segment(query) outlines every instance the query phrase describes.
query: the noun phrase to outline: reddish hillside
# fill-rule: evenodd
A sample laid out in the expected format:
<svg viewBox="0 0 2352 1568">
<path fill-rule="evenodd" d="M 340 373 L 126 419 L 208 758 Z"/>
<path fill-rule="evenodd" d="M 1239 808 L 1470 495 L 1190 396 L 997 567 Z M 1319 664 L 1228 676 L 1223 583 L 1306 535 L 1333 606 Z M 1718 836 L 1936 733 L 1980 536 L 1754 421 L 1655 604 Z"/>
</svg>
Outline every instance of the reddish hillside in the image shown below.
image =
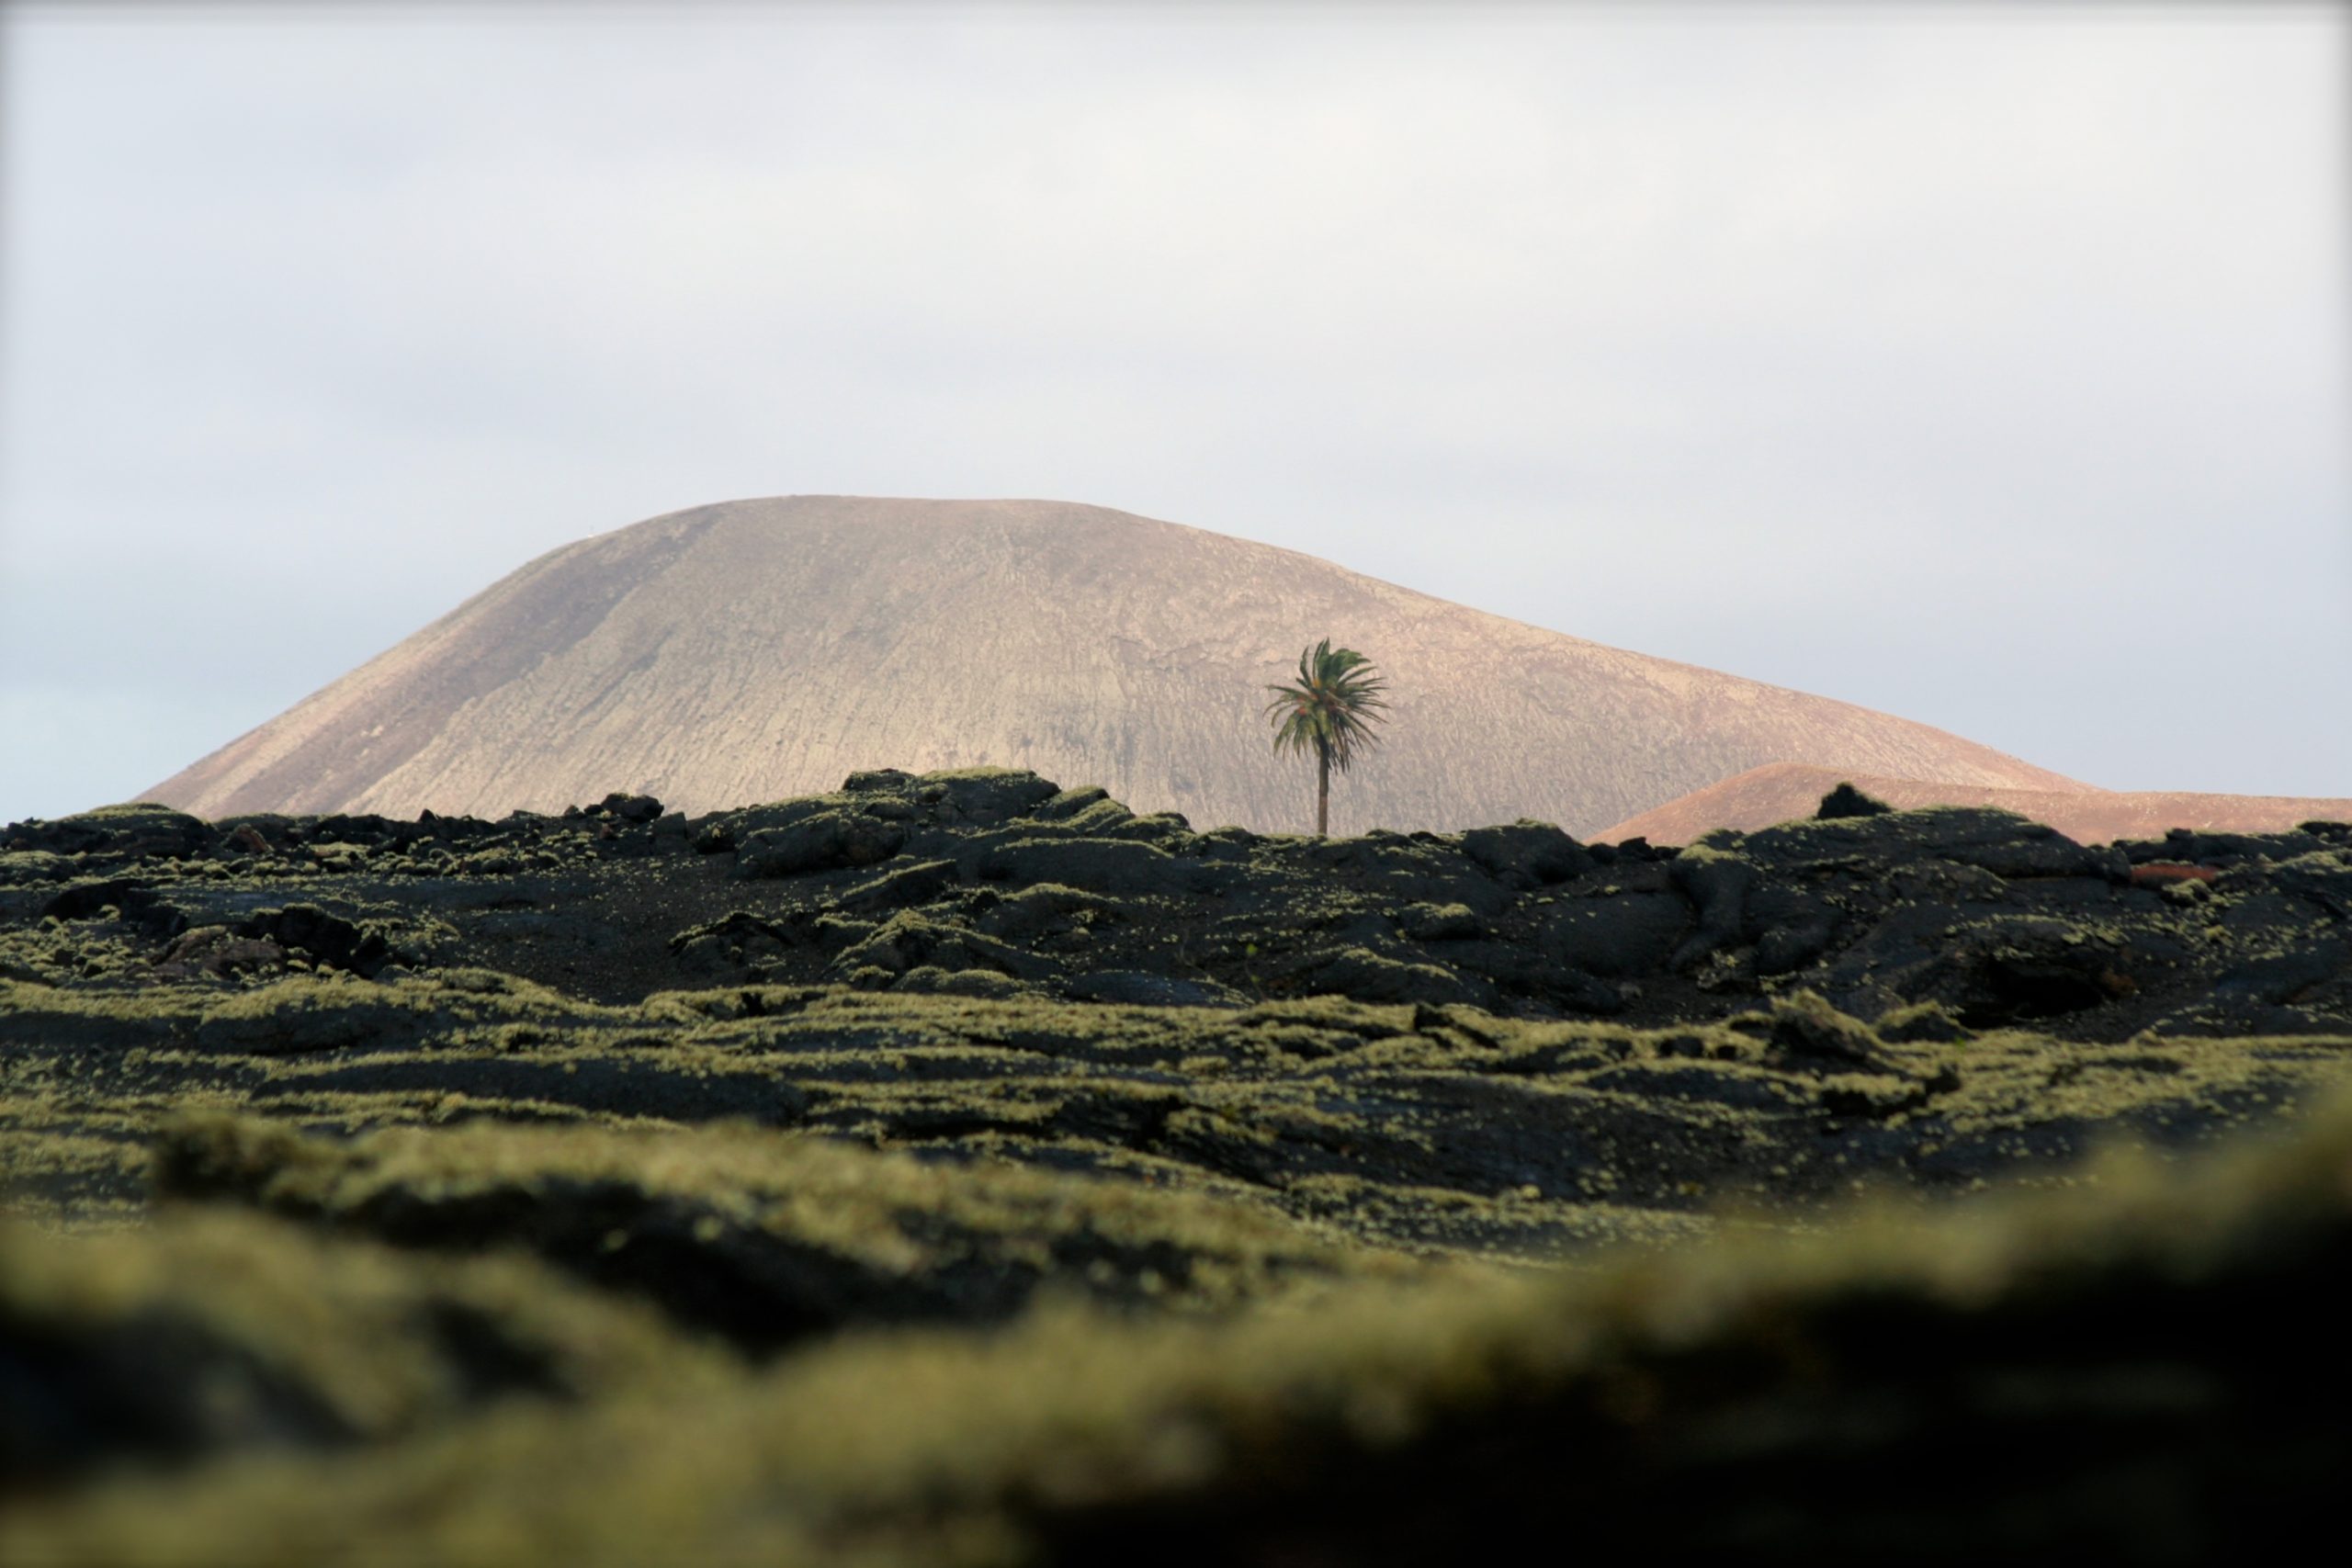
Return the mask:
<svg viewBox="0 0 2352 1568">
<path fill-rule="evenodd" d="M 2086 787 L 2069 791 L 2013 789 L 1856 773 L 1796 762 L 1779 762 L 1752 769 L 1626 819 L 1593 836 L 1596 841 L 1616 841 L 1638 836 L 1661 845 L 1688 843 L 1714 828 L 1750 830 L 1813 815 L 1824 795 L 1843 781 L 1898 808 L 1941 805 L 1989 806 L 2012 810 L 2054 828 L 2081 843 L 2161 837 L 2175 826 L 2210 831 L 2259 832 L 2284 829 L 2312 819 L 2352 820 L 2352 799 L 2161 792 L 2113 792 Z"/>
</svg>

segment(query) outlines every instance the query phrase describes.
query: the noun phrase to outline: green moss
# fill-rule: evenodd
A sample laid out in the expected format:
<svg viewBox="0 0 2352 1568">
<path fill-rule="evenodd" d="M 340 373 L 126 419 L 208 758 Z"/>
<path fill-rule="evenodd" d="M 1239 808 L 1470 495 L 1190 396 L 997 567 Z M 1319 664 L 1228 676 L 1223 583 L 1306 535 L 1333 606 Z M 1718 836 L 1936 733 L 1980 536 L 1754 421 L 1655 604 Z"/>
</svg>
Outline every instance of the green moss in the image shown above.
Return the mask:
<svg viewBox="0 0 2352 1568">
<path fill-rule="evenodd" d="M 499 1213 L 514 1216 L 504 1240 L 564 1255 L 581 1229 L 648 1228 L 676 1238 L 653 1267 L 674 1276 L 692 1265 L 676 1248 L 695 1245 L 744 1257 L 786 1256 L 808 1278 L 833 1259 L 833 1292 L 896 1296 L 888 1289 L 940 1277 L 939 1314 L 977 1294 L 982 1272 L 1007 1272 L 1008 1302 L 1057 1275 L 1077 1289 L 1121 1298 L 1148 1273 L 1162 1304 L 1220 1309 L 1277 1290 L 1297 1277 L 1396 1271 L 1403 1264 L 1375 1249 L 1349 1246 L 1263 1207 L 1137 1184 L 1083 1180 L 995 1160 L 947 1166 L 723 1122 L 689 1134 L 475 1124 L 446 1130 L 390 1129 L 340 1145 L 300 1136 L 270 1123 L 210 1116 L 180 1117 L 165 1126 L 158 1152 L 158 1184 L 165 1193 L 234 1197 L 277 1212 L 418 1238 L 436 1213 L 449 1215 L 449 1235 L 473 1246 Z"/>
<path fill-rule="evenodd" d="M 135 1231 L 59 1239 L 0 1225 L 0 1336 L 45 1340 L 62 1378 L 141 1377 L 147 1421 L 198 1426 L 209 1444 L 223 1448 L 304 1432 L 316 1441 L 384 1441 L 444 1422 L 484 1398 L 522 1392 L 577 1401 L 633 1386 L 716 1389 L 738 1371 L 724 1353 L 674 1329 L 646 1307 L 583 1288 L 519 1257 L 424 1258 L 364 1242 L 327 1237 L 255 1213 L 175 1209 Z"/>
<path fill-rule="evenodd" d="M 2013 1404 L 1980 1409 L 1970 1438 L 2034 1461 L 2036 1517 L 2103 1540 L 2126 1539 L 2131 1502 L 2099 1484 L 2084 1434 L 2128 1418 L 2165 1437 L 2176 1417 L 2128 1399 L 2153 1374 L 2129 1359 L 2154 1334 L 2187 1376 L 2187 1417 L 2261 1454 L 2302 1439 L 2271 1407 L 2251 1427 L 2197 1390 L 2308 1349 L 2307 1314 L 2282 1315 L 2261 1338 L 2168 1332 L 2194 1321 L 2250 1270 L 2292 1292 L 2344 1244 L 2352 1116 L 2339 1107 L 2294 1141 L 2269 1140 L 2188 1174 L 2143 1160 L 2109 1162 L 2086 1185 L 1934 1213 L 1869 1209 L 1806 1236 L 1722 1231 L 1709 1247 L 1642 1254 L 1562 1274 L 1430 1273 L 1196 1323 L 1052 1307 L 996 1336 L 941 1329 L 855 1337 L 786 1359 L 729 1389 L 633 1384 L 577 1411 L 511 1404 L 363 1455 L 227 1458 L 187 1475 L 113 1479 L 0 1517 L 0 1548 L 12 1562 L 316 1562 L 359 1540 L 414 1559 L 605 1563 L 666 1556 L 795 1562 L 806 1556 L 907 1562 L 1030 1557 L 1104 1507 L 1124 1509 L 1130 1528 L 1247 1551 L 1260 1496 L 1296 1540 L 1371 1542 L 1448 1505 L 1446 1455 L 1471 1436 L 1498 1508 L 1525 1486 L 1576 1484 L 1577 1527 L 1598 1539 L 1694 1540 L 1726 1517 L 1781 1543 L 1837 1517 L 1896 1529 L 1884 1502 L 1823 1461 L 1837 1422 L 1874 1411 L 1874 1453 L 1932 1467 L 1937 1487 L 1901 1495 L 1914 1526 L 1966 1545 L 2001 1526 L 2015 1494 L 1980 1486 L 1884 1348 L 1913 1343 L 1939 1368 L 1933 1387 L 1999 1369 Z M 2169 1485 L 2195 1477 L 2203 1446 L 2147 1449 Z M 1653 1499 L 1678 1478 L 1709 1486 L 1706 1510 L 1657 1513 Z M 1708 1433 L 1738 1436 L 1741 1467 L 1704 1469 Z M 1331 1511 L 1383 1475 L 1377 1516 Z M 2102 1349 L 2109 1324 L 2134 1329 Z"/>
<path fill-rule="evenodd" d="M 1780 896 L 1870 933 L 1781 977 L 1735 943 L 1696 972 L 1653 964 L 1618 999 L 1653 1028 L 1541 1014 L 1607 1002 L 1521 962 L 1562 899 L 1506 897 L 1453 840 L 1203 837 L 1014 773 L 861 775 L 850 791 L 706 819 L 705 849 L 830 810 L 907 834 L 907 865 L 1058 874 L 1061 883 L 958 885 L 885 924 L 815 913 L 883 890 L 851 866 L 745 887 L 674 840 L 598 845 L 547 818 L 411 833 L 354 819 L 305 855 L 208 860 L 185 824 L 125 817 L 0 861 L 23 911 L 73 878 L 153 895 L 88 894 L 141 919 L 0 921 L 0 1208 L 42 1225 L 0 1233 L 0 1356 L 28 1368 L 112 1368 L 182 1417 L 181 1474 L 97 1470 L 158 1450 L 94 1420 L 91 1384 L 59 1396 L 104 1450 L 32 1508 L 9 1496 L 0 1559 L 310 1561 L 365 1539 L 397 1555 L 454 1560 L 1094 1561 L 1133 1537 L 1180 1561 L 1455 1555 L 1460 1497 L 1505 1513 L 1532 1497 L 1600 1551 L 1627 1522 L 1645 1551 L 1713 1519 L 1762 1557 L 1805 1500 L 1883 1555 L 1885 1474 L 1928 1476 L 1929 1541 L 1960 1543 L 2000 1506 L 1964 1483 L 1987 1453 L 2060 1497 L 2081 1454 L 2108 1461 L 2156 1418 L 2102 1390 L 2229 1389 L 2195 1437 L 2131 1461 L 2166 1479 L 2167 1451 L 2245 1451 L 2294 1474 L 2295 1442 L 2230 1413 L 2285 1409 L 2246 1369 L 2334 1287 L 2274 1243 L 2313 1227 L 2339 1256 L 2352 1119 L 2312 1132 L 2338 1185 L 2203 1159 L 2241 1128 L 2278 1137 L 2352 1058 L 2330 946 L 2341 852 L 2225 873 L 2193 908 L 2098 889 L 2098 868 L 1970 817 L 1941 854 L 1918 817 L 1710 836 L 1671 868 L 1630 857 L 1560 888 L 1578 906 L 1657 893 L 1735 856 Z M 157 974 L 170 909 L 221 930 L 303 887 L 415 963 L 480 954 L 529 972 L 217 979 Z M 2001 963 L 2100 986 L 2086 1010 L 2027 1028 L 1958 1028 L 2009 1014 L 1976 983 Z M 1055 999 L 1102 970 L 1248 988 L 1248 1007 L 1144 1008 Z M 2278 1007 L 2198 1000 L 2217 976 L 2284 961 Z M 419 886 L 469 865 L 537 868 L 512 887 Z M 1067 884 L 1142 867 L 1146 895 L 1115 899 Z M 2100 1142 L 2137 1135 L 2157 1149 L 2137 1167 L 2089 1160 Z M 1922 1388 L 1997 1399 L 1952 1424 Z M 40 1403 L 0 1410 L 0 1451 L 58 1445 L 6 1425 Z M 2007 1427 L 1995 1405 L 2022 1386 L 2041 1416 Z M 676 968 L 671 931 L 727 962 Z M 1871 1458 L 1804 1433 L 1868 1431 Z M 28 1261 L 63 1231 L 105 1240 Z M 2210 1281 L 2239 1306 L 2176 1300 Z M 691 974 L 756 982 L 677 991 Z"/>
<path fill-rule="evenodd" d="M 915 776 L 915 784 L 966 782 L 988 784 L 1022 784 L 1036 780 L 1037 775 L 1027 770 L 989 766 L 977 766 L 966 768 L 930 771 Z"/>
<path fill-rule="evenodd" d="M 66 881 L 74 874 L 75 864 L 70 857 L 44 851 L 26 850 L 0 850 L 0 886 L 17 886 Z"/>
<path fill-rule="evenodd" d="M 1967 1041 L 1970 1032 L 1943 1003 L 1929 1001 L 1899 1007 L 1879 1017 L 1871 1027 L 1884 1040 L 1894 1042 L 1925 1042 L 1954 1044 Z"/>
</svg>

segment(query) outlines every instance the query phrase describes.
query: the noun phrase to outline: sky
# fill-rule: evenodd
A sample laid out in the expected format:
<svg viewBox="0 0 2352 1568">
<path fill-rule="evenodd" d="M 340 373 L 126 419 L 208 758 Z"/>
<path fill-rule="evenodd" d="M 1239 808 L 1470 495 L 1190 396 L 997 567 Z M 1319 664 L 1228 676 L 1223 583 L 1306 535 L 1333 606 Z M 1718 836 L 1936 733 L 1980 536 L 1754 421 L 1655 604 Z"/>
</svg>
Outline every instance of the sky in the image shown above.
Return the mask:
<svg viewBox="0 0 2352 1568">
<path fill-rule="evenodd" d="M 2103 786 L 2352 796 L 2352 25 L 2337 6 L 62 6 L 0 9 L 0 822 L 135 797 L 547 550 L 656 514 L 720 499 L 788 493 L 1046 497 L 1099 504 L 1263 541 L 1544 627 L 1901 714 Z"/>
</svg>

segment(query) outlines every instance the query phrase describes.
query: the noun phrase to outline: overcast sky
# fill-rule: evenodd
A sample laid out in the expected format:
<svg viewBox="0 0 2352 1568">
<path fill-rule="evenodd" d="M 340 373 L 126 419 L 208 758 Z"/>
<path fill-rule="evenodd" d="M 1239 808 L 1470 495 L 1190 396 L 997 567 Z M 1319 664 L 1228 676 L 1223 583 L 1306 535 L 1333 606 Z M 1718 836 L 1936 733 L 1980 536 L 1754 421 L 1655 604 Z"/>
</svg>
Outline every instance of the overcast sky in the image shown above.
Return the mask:
<svg viewBox="0 0 2352 1568">
<path fill-rule="evenodd" d="M 0 13 L 0 821 L 127 798 L 318 688 L 539 552 L 658 513 L 722 498 L 799 492 L 1059 498 L 1102 504 L 1281 545 L 1536 625 L 1895 712 L 2105 786 L 2352 795 L 2352 331 L 2347 316 L 2347 26 L 2339 8 L 741 8 L 11 7 Z"/>
</svg>

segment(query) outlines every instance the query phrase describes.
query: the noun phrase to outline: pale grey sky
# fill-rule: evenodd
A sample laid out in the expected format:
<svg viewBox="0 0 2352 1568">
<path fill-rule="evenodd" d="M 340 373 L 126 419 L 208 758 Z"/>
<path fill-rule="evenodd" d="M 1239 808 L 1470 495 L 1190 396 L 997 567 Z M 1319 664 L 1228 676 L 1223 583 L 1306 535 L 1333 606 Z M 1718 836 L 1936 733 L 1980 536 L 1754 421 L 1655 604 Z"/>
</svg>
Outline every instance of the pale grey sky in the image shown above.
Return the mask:
<svg viewBox="0 0 2352 1568">
<path fill-rule="evenodd" d="M 535 555 L 575 538 L 713 499 L 795 492 L 1049 497 L 1098 503 L 1270 542 L 1536 625 L 1900 713 L 2105 786 L 2352 795 L 2352 321 L 2347 321 L 2347 24 L 2337 7 L 1671 7 L 912 8 L 12 7 L 0 14 L 0 821 L 126 798 L 316 689 Z"/>
</svg>

